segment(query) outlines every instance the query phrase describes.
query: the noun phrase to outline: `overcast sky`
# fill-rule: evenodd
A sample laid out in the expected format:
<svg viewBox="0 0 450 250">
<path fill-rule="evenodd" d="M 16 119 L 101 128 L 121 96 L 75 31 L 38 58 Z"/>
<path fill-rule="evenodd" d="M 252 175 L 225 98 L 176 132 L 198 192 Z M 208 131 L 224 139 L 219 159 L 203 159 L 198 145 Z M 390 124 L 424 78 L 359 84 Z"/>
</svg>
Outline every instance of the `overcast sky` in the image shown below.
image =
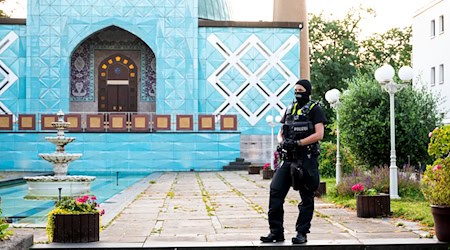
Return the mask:
<svg viewBox="0 0 450 250">
<path fill-rule="evenodd" d="M 376 13 L 376 17 L 371 17 L 362 21 L 360 26 L 363 30 L 364 35 L 369 35 L 375 32 L 382 33 L 390 28 L 395 27 L 403 28 L 412 24 L 412 18 L 415 12 L 433 0 L 307 0 L 306 4 L 308 12 L 318 14 L 322 12 L 327 16 L 331 16 L 338 19 L 342 19 L 351 8 L 357 8 L 361 5 L 365 8 L 370 8 L 374 9 Z M 233 15 L 236 20 L 272 20 L 273 0 L 229 0 L 234 10 Z M 256 12 L 254 6 L 259 6 Z"/>
<path fill-rule="evenodd" d="M 351 7 L 357 7 L 361 4 L 364 7 L 369 7 L 375 10 L 377 14 L 376 17 L 365 20 L 361 23 L 361 27 L 366 35 L 376 32 L 381 33 L 392 27 L 400 27 L 402 28 L 411 24 L 414 13 L 432 0 L 307 0 L 307 8 L 309 12 L 318 14 L 322 12 L 328 16 L 331 15 L 336 18 L 342 18 L 348 11 Z M 235 20 L 248 21 L 255 21 L 262 20 L 267 21 L 272 20 L 273 0 L 228 0 L 233 8 L 233 15 Z M 14 17 L 26 18 L 26 0 L 7 0 L 1 8 Z"/>
</svg>

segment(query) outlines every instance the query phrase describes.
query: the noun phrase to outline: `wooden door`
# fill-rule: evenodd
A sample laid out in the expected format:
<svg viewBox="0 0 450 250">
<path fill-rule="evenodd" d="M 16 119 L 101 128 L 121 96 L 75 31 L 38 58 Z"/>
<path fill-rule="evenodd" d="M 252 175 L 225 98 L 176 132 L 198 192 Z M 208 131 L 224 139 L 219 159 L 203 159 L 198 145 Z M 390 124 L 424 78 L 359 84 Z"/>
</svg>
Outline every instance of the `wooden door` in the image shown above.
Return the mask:
<svg viewBox="0 0 450 250">
<path fill-rule="evenodd" d="M 114 54 L 102 61 L 99 66 L 99 77 L 98 75 L 99 83 L 99 94 L 98 110 L 102 112 L 137 112 L 137 68 L 135 63 L 129 58 L 122 54 Z"/>
</svg>

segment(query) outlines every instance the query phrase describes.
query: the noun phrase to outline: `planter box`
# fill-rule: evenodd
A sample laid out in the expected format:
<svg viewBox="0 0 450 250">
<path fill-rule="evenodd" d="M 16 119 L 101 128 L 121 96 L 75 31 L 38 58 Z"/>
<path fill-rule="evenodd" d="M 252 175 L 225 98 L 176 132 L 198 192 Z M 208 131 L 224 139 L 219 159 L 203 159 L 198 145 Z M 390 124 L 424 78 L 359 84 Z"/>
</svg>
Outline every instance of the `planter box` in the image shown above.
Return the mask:
<svg viewBox="0 0 450 250">
<path fill-rule="evenodd" d="M 435 225 L 435 229 L 436 237 L 439 241 L 446 242 L 450 242 L 450 206 L 431 206 L 431 210 L 433 217 Z"/>
<path fill-rule="evenodd" d="M 248 167 L 248 174 L 260 174 L 260 169 L 262 169 L 258 166 L 251 165 L 249 166 Z"/>
<path fill-rule="evenodd" d="M 322 195 L 326 195 L 326 182 L 320 182 L 319 185 L 318 189 L 315 192 L 315 197 L 321 197 Z"/>
<path fill-rule="evenodd" d="M 92 242 L 99 241 L 99 214 L 55 214 L 55 220 L 53 242 L 68 243 L 79 243 Z"/>
<path fill-rule="evenodd" d="M 262 171 L 262 175 L 263 179 L 271 179 L 273 177 L 274 171 L 270 169 L 267 169 Z"/>
<path fill-rule="evenodd" d="M 371 196 L 367 195 L 358 195 L 356 204 L 357 210 L 357 217 L 367 218 L 370 217 L 385 217 L 390 215 L 390 196 L 387 194 L 379 194 Z"/>
</svg>

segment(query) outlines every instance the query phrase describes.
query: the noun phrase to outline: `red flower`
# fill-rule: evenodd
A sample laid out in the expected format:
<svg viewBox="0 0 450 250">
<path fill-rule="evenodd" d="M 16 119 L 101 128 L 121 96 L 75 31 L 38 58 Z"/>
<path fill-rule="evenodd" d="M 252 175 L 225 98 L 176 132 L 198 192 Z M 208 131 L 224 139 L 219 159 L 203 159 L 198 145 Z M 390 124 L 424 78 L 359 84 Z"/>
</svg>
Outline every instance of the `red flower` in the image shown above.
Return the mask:
<svg viewBox="0 0 450 250">
<path fill-rule="evenodd" d="M 360 183 L 356 183 L 358 184 L 353 185 L 351 189 L 352 191 L 356 193 L 360 193 L 360 192 L 364 191 L 364 185 Z"/>
<path fill-rule="evenodd" d="M 270 168 L 270 163 L 266 163 L 263 168 L 263 170 L 266 170 Z"/>
<path fill-rule="evenodd" d="M 442 166 L 441 165 L 438 165 L 434 166 L 432 170 L 435 171 L 443 169 L 442 168 Z"/>
</svg>

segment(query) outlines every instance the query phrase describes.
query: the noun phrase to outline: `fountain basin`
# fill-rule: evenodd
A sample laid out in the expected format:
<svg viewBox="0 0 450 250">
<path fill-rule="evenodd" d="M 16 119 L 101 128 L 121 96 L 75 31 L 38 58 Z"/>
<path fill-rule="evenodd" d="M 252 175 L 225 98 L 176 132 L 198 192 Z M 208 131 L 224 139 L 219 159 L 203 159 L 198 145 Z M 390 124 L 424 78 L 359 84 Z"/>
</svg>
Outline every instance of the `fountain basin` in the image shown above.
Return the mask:
<svg viewBox="0 0 450 250">
<path fill-rule="evenodd" d="M 61 196 L 77 197 L 91 194 L 91 183 L 97 178 L 92 176 L 35 176 L 33 177 L 23 177 L 27 181 L 28 187 L 28 192 L 24 199 L 42 200 L 46 200 L 51 199 L 57 200 L 59 197 L 59 188 L 61 188 Z"/>
<path fill-rule="evenodd" d="M 46 140 L 58 146 L 64 146 L 71 142 L 75 140 L 77 138 L 71 137 L 62 137 L 59 136 L 55 137 L 45 137 Z"/>
<path fill-rule="evenodd" d="M 72 154 L 60 153 L 42 154 L 42 153 L 38 156 L 45 160 L 49 162 L 59 164 L 68 163 L 75 160 L 79 159 L 82 155 L 83 154 Z"/>
</svg>

